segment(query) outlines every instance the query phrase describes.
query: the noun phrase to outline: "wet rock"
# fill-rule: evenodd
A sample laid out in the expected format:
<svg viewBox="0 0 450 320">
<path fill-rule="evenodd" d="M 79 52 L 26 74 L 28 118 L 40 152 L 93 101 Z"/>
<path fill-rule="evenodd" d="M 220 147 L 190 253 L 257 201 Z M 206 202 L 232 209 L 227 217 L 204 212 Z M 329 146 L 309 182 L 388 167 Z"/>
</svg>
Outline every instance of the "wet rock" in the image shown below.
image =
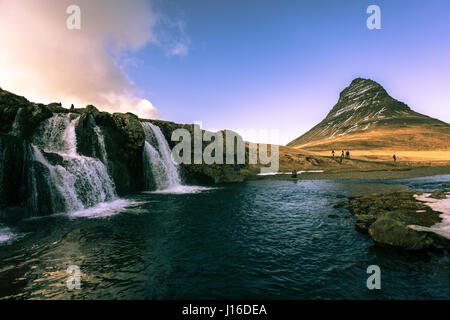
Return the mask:
<svg viewBox="0 0 450 320">
<path fill-rule="evenodd" d="M 430 247 L 433 243 L 432 237 L 431 237 L 426 233 L 413 230 L 407 226 L 413 223 L 413 222 L 402 214 L 398 212 L 389 212 L 378 218 L 369 228 L 368 232 L 376 244 L 383 246 L 389 246 L 409 250 L 421 250 Z"/>
<path fill-rule="evenodd" d="M 341 201 L 337 203 L 337 204 L 333 206 L 335 208 L 339 208 L 347 206 L 350 204 L 350 201 L 343 200 L 345 201 Z"/>
<path fill-rule="evenodd" d="M 355 225 L 355 229 L 359 232 L 365 234 L 369 233 L 368 232 L 369 227 L 376 221 L 377 217 L 373 215 L 358 215 L 357 217 L 357 221 Z"/>
<path fill-rule="evenodd" d="M 428 248 L 431 244 L 437 241 L 430 240 L 440 236 L 435 236 L 430 234 L 426 235 L 420 232 L 407 228 L 408 225 L 415 225 L 429 227 L 442 221 L 438 212 L 435 212 L 429 207 L 414 198 L 415 192 L 396 192 L 389 194 L 377 194 L 366 196 L 356 196 L 352 197 L 346 202 L 339 202 L 340 205 L 348 205 L 349 210 L 358 218 L 355 224 L 355 229 L 359 232 L 370 235 L 378 244 L 410 250 L 419 250 L 419 248 Z"/>
<path fill-rule="evenodd" d="M 0 132 L 4 133 L 8 133 L 12 128 L 17 113 L 20 108 L 26 108 L 30 103 L 26 98 L 16 95 L 4 90 L 0 90 Z"/>
<path fill-rule="evenodd" d="M 58 154 L 54 153 L 44 152 L 46 151 L 41 151 L 41 152 L 45 158 L 50 164 L 54 166 L 57 165 L 62 165 L 64 160 L 64 158 Z"/>
<path fill-rule="evenodd" d="M 76 124 L 75 129 L 77 137 L 77 152 L 82 155 L 96 158 L 102 160 L 102 154 L 101 147 L 99 143 L 99 138 L 98 134 L 101 134 L 95 131 L 97 126 L 94 116 L 90 113 L 83 113 L 80 117 Z"/>
<path fill-rule="evenodd" d="M 53 114 L 45 105 L 41 104 L 29 104 L 25 109 L 23 116 L 22 115 L 23 135 L 25 137 L 30 137 L 34 133 L 35 129 L 39 126 L 41 122 L 53 116 Z"/>
<path fill-rule="evenodd" d="M 24 167 L 25 153 L 25 143 L 23 139 L 9 135 L 3 134 L 0 133 L 0 205 L 13 206 L 21 205 L 26 200 L 24 184 L 25 179 L 23 167 Z"/>
<path fill-rule="evenodd" d="M 143 163 L 143 149 L 145 141 L 145 134 L 141 124 L 137 116 L 131 113 L 122 114 L 118 113 L 111 114 L 104 112 L 98 112 L 91 108 L 90 113 L 94 118 L 96 123 L 102 130 L 104 137 L 105 148 L 108 156 L 108 170 L 112 175 L 118 195 L 123 195 L 132 192 L 142 191 L 144 186 Z"/>
</svg>

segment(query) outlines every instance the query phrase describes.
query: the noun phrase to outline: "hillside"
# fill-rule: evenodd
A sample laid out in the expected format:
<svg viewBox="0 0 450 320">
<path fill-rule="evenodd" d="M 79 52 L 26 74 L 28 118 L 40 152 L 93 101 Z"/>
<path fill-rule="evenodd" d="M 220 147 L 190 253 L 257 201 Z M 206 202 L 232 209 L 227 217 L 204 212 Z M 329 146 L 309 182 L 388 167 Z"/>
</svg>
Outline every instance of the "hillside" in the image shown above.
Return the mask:
<svg viewBox="0 0 450 320">
<path fill-rule="evenodd" d="M 314 151 L 328 151 L 332 149 L 367 150 L 418 151 L 441 150 L 450 150 L 450 125 L 444 122 L 416 112 L 405 104 L 391 97 L 381 85 L 374 81 L 367 79 L 357 78 L 346 88 L 341 92 L 338 102 L 327 115 L 325 119 L 303 135 L 290 142 L 287 146 Z"/>
</svg>

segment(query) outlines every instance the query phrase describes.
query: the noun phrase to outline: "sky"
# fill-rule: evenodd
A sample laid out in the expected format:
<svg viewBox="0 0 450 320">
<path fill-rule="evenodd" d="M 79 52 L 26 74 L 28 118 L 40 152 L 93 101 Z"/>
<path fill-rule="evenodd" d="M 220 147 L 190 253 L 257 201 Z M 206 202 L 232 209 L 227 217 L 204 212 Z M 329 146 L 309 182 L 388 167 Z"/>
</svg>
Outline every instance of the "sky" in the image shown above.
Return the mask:
<svg viewBox="0 0 450 320">
<path fill-rule="evenodd" d="M 66 1 L 0 0 L 0 87 L 39 102 L 61 101 L 65 104 L 74 103 L 78 106 L 91 103 L 103 110 L 135 113 L 142 117 L 156 118 L 182 123 L 201 122 L 204 129 L 232 129 L 242 133 L 247 140 L 285 144 L 304 133 L 322 120 L 338 100 L 339 94 L 356 77 L 370 78 L 378 82 L 395 98 L 406 103 L 416 111 L 450 123 L 450 0 L 418 1 L 316 0 L 312 1 L 222 0 L 156 0 L 152 1 L 88 0 Z M 81 8 L 81 30 L 68 30 L 65 25 L 67 6 L 74 3 Z M 368 5 L 377 4 L 381 10 L 381 30 L 369 30 L 366 25 Z"/>
</svg>

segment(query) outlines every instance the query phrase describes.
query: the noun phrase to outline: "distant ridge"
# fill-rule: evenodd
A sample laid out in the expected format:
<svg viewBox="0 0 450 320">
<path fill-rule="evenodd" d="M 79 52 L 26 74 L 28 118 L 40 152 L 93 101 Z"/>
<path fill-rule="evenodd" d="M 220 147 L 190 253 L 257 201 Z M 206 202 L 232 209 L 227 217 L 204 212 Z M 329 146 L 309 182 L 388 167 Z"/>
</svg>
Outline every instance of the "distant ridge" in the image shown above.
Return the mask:
<svg viewBox="0 0 450 320">
<path fill-rule="evenodd" d="M 366 150 L 370 149 L 425 150 L 450 150 L 450 125 L 442 121 L 423 115 L 412 110 L 405 104 L 391 97 L 381 85 L 370 79 L 357 78 L 341 92 L 337 103 L 323 120 L 303 135 L 290 142 L 288 146 L 318 151 L 334 149 L 351 149 Z"/>
</svg>

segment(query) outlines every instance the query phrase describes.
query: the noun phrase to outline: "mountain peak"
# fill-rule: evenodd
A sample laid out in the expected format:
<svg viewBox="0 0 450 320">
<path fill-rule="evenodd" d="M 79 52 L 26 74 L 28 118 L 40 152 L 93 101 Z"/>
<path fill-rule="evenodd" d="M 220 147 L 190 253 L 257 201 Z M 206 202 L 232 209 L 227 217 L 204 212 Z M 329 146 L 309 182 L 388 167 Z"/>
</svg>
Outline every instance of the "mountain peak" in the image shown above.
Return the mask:
<svg viewBox="0 0 450 320">
<path fill-rule="evenodd" d="M 400 128 L 435 126 L 449 128 L 448 124 L 442 122 L 417 113 L 412 110 L 405 104 L 391 97 L 383 87 L 378 83 L 370 79 L 356 78 L 341 92 L 337 103 L 328 114 L 325 119 L 306 133 L 288 144 L 288 146 L 295 146 L 308 147 L 314 145 L 325 143 L 329 148 L 327 140 L 333 145 L 334 141 L 345 139 L 355 135 L 366 136 L 368 132 L 392 130 L 396 130 Z M 377 143 L 371 141 L 372 146 Z"/>
<path fill-rule="evenodd" d="M 403 112 L 412 112 L 407 105 L 392 98 L 380 84 L 370 79 L 356 78 L 340 94 L 338 102 L 332 109 L 326 118 L 333 118 L 342 116 L 346 118 L 358 111 L 358 113 L 363 114 L 367 117 L 377 116 L 381 117 L 386 116 L 392 116 L 396 113 Z"/>
<path fill-rule="evenodd" d="M 352 81 L 350 85 L 345 88 L 340 94 L 338 104 L 348 102 L 367 99 L 376 97 L 381 96 L 379 97 L 384 97 L 388 95 L 385 89 L 378 83 L 370 79 L 357 78 Z"/>
</svg>

